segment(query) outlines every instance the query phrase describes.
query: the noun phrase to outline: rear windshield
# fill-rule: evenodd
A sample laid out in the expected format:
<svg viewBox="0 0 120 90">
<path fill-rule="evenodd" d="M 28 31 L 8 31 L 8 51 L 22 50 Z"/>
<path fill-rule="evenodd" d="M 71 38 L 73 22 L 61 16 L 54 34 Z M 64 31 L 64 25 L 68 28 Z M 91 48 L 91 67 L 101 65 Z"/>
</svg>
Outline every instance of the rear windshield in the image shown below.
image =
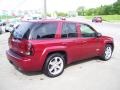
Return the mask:
<svg viewBox="0 0 120 90">
<path fill-rule="evenodd" d="M 57 23 L 55 22 L 51 22 L 37 23 L 33 22 L 35 23 L 31 22 L 24 22 L 18 26 L 16 30 L 14 30 L 13 34 L 12 34 L 15 39 L 29 39 L 34 40 L 39 39 L 50 38 L 54 38 L 55 36 L 55 35 L 57 28 Z"/>
</svg>

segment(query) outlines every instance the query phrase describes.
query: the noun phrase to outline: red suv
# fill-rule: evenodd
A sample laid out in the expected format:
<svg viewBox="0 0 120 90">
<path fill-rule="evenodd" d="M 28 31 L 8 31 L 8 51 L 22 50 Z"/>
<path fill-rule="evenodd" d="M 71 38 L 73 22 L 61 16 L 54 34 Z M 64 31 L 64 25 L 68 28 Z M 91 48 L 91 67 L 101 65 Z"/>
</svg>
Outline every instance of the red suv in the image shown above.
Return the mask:
<svg viewBox="0 0 120 90">
<path fill-rule="evenodd" d="M 34 71 L 38 71 L 42 70 L 47 76 L 51 77 L 55 77 L 61 74 L 64 70 L 65 65 L 70 63 L 89 58 L 98 56 L 99 57 L 104 60 L 109 60 L 111 57 L 114 47 L 113 40 L 111 37 L 103 36 L 99 33 L 93 28 L 89 25 L 84 23 L 70 21 L 62 20 L 43 20 L 39 21 L 32 21 L 22 22 L 12 33 L 9 39 L 9 50 L 6 52 L 8 60 L 20 70 L 27 72 Z"/>
</svg>

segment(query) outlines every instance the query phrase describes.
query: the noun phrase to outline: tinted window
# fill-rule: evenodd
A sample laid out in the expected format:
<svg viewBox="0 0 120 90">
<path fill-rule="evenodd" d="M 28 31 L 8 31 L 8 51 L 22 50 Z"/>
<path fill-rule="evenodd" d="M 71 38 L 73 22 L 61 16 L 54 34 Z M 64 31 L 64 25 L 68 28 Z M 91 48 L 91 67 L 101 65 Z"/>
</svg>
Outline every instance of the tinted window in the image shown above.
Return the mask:
<svg viewBox="0 0 120 90">
<path fill-rule="evenodd" d="M 12 34 L 15 39 L 23 39 L 21 38 L 27 39 L 29 37 L 25 36 L 29 34 L 28 33 L 31 29 L 33 25 L 34 27 L 34 24 L 32 23 L 26 22 L 21 23 L 17 28 L 16 28 Z"/>
<path fill-rule="evenodd" d="M 54 38 L 56 33 L 57 27 L 57 23 L 53 22 L 49 22 L 51 23 L 37 23 L 35 27 L 33 29 L 30 35 L 30 39 L 43 39 L 50 38 Z"/>
<path fill-rule="evenodd" d="M 13 33 L 14 34 L 12 34 L 15 39 L 37 39 L 50 38 L 54 38 L 55 36 L 55 35 L 57 28 L 57 23 L 51 23 L 53 22 L 47 23 L 36 23 L 28 22 L 24 22 L 18 26 L 17 27 L 16 31 L 15 29 Z"/>
<path fill-rule="evenodd" d="M 74 23 L 63 23 L 62 32 L 62 37 L 61 35 L 62 38 L 73 37 L 77 37 L 77 35 L 76 24 Z"/>
<path fill-rule="evenodd" d="M 83 24 L 80 25 L 81 35 L 84 37 L 95 37 L 96 32 L 93 30 L 93 28 L 87 25 Z"/>
</svg>

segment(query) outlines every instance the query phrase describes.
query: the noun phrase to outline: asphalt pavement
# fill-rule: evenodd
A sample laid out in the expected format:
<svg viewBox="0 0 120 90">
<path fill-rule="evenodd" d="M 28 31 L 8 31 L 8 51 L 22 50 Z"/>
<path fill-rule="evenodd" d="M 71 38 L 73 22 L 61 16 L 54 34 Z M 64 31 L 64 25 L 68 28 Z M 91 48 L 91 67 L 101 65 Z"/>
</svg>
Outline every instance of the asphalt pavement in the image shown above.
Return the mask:
<svg viewBox="0 0 120 90">
<path fill-rule="evenodd" d="M 83 61 L 81 61 L 77 63 L 69 65 L 64 71 L 62 75 L 58 77 L 54 78 L 50 78 L 39 72 L 25 74 L 20 72 L 13 67 L 8 61 L 6 57 L 5 52 L 8 48 L 8 38 L 10 34 L 8 33 L 7 33 L 0 35 L 0 90 L 120 90 L 120 56 L 119 58 L 120 52 L 120 24 L 114 24 L 106 22 L 100 23 L 90 23 L 90 21 L 87 22 L 92 25 L 96 30 L 100 32 L 104 35 L 106 35 L 110 36 L 114 38 L 115 46 L 115 50 L 114 50 L 112 58 L 108 61 L 102 61 L 96 58 L 91 59 Z"/>
</svg>

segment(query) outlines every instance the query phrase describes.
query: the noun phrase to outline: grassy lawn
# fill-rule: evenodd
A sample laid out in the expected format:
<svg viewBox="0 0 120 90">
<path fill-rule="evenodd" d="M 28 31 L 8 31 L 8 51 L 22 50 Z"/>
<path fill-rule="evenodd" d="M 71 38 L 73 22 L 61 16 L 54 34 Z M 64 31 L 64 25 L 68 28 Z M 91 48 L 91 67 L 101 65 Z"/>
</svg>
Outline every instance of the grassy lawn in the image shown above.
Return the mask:
<svg viewBox="0 0 120 90">
<path fill-rule="evenodd" d="M 102 17 L 104 21 L 113 22 L 120 22 L 120 15 L 97 15 Z M 84 16 L 88 19 L 91 19 L 95 16 Z"/>
<path fill-rule="evenodd" d="M 15 18 L 13 16 L 0 16 L 0 19 L 6 19 Z"/>
</svg>

